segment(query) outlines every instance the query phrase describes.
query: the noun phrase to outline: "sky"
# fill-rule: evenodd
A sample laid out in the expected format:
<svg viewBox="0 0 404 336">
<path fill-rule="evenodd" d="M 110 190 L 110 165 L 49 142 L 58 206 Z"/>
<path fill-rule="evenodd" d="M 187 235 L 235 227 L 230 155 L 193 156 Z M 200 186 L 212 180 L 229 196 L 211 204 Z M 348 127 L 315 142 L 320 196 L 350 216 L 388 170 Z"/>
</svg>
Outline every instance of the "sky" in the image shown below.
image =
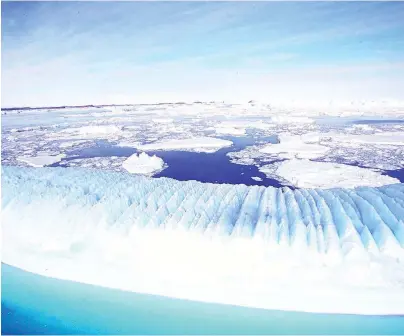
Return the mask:
<svg viewBox="0 0 404 336">
<path fill-rule="evenodd" d="M 2 107 L 145 103 L 205 100 L 240 102 L 252 100 L 265 101 L 295 101 L 404 100 L 404 2 L 49 2 L 2 2 L 1 17 L 2 46 L 1 103 Z"/>
</svg>

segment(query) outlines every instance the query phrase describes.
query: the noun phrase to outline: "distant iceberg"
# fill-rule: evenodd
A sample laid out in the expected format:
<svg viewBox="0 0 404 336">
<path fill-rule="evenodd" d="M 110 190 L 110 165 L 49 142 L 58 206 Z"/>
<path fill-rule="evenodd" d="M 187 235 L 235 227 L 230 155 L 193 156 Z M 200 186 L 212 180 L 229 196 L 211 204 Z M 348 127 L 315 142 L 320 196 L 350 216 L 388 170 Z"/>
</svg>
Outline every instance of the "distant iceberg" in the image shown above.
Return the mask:
<svg viewBox="0 0 404 336">
<path fill-rule="evenodd" d="M 2 198 L 3 262 L 41 275 L 119 289 L 195 300 L 271 309 L 339 313 L 376 314 L 404 314 L 404 184 L 397 184 L 374 188 L 364 187 L 353 189 L 279 189 L 254 186 L 206 184 L 193 181 L 182 182 L 164 178 L 153 179 L 129 174 L 74 168 L 30 168 L 3 166 L 2 171 Z"/>
</svg>

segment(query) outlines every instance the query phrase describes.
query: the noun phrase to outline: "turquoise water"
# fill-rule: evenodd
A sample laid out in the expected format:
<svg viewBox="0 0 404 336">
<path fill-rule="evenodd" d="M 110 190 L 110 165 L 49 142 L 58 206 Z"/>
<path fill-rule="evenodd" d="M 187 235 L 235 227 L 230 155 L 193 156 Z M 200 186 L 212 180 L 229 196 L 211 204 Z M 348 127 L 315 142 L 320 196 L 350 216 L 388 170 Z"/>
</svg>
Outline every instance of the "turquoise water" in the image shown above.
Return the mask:
<svg viewBox="0 0 404 336">
<path fill-rule="evenodd" d="M 23 271 L 14 267 L 2 264 L 2 334 L 404 334 L 404 316 L 368 316 L 306 313 L 275 311 L 196 302 L 149 295 L 132 293 L 48 278 Z"/>
</svg>

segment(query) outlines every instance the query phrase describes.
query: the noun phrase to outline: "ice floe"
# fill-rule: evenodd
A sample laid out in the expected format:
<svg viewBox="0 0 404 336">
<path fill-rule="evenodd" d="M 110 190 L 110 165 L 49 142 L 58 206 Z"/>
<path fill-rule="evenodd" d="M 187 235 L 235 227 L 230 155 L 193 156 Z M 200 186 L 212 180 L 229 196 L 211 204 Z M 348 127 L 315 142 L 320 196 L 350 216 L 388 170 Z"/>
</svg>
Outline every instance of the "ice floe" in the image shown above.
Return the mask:
<svg viewBox="0 0 404 336">
<path fill-rule="evenodd" d="M 299 136 L 287 135 L 283 134 L 279 136 L 279 144 L 270 144 L 260 149 L 260 153 L 275 155 L 280 158 L 296 158 L 305 159 L 322 157 L 330 149 L 327 147 L 319 144 L 311 143 L 312 137 L 306 138 Z"/>
<path fill-rule="evenodd" d="M 152 175 L 156 173 L 161 171 L 164 167 L 164 161 L 160 158 L 155 155 L 150 156 L 143 152 L 139 154 L 134 154 L 125 160 L 122 164 L 123 168 L 127 170 L 128 172 L 136 174 Z"/>
<path fill-rule="evenodd" d="M 33 167 L 42 167 L 51 165 L 61 161 L 67 155 L 63 154 L 58 154 L 60 155 L 45 155 L 31 156 L 33 157 L 27 156 L 23 156 L 17 157 L 17 160 L 25 163 Z"/>
<path fill-rule="evenodd" d="M 144 151 L 161 150 L 191 150 L 201 152 L 213 152 L 218 150 L 224 147 L 228 147 L 232 145 L 232 141 L 217 138 L 209 137 L 194 137 L 196 138 L 182 139 L 171 139 L 163 141 L 140 145 L 137 148 Z"/>
<path fill-rule="evenodd" d="M 289 184 L 301 188 L 352 188 L 362 186 L 368 186 L 377 187 L 385 185 L 399 183 L 397 179 L 384 175 L 379 172 L 369 169 L 337 163 L 305 160 L 291 159 L 269 165 L 264 165 L 258 169 L 269 177 L 274 178 L 279 178 Z"/>
<path fill-rule="evenodd" d="M 244 128 L 223 127 L 218 127 L 214 129 L 217 134 L 221 134 L 238 135 L 245 135 L 246 131 Z"/>
</svg>

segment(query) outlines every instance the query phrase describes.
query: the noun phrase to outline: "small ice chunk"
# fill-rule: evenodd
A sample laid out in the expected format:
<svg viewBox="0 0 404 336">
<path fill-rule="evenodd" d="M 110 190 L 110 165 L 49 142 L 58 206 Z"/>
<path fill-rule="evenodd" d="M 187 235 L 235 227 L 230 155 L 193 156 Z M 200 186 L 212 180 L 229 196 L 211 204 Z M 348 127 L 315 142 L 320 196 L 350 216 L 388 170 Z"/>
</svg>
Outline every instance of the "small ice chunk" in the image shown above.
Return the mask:
<svg viewBox="0 0 404 336">
<path fill-rule="evenodd" d="M 255 176 L 250 178 L 254 179 L 252 180 L 259 181 L 263 181 L 263 179 L 257 176 Z"/>
<path fill-rule="evenodd" d="M 145 153 L 138 154 L 134 154 L 122 163 L 123 168 L 127 170 L 128 172 L 136 174 L 144 174 L 148 175 L 150 174 L 154 174 L 162 170 L 164 166 L 164 161 L 160 158 L 155 155 L 150 156 Z"/>
</svg>

